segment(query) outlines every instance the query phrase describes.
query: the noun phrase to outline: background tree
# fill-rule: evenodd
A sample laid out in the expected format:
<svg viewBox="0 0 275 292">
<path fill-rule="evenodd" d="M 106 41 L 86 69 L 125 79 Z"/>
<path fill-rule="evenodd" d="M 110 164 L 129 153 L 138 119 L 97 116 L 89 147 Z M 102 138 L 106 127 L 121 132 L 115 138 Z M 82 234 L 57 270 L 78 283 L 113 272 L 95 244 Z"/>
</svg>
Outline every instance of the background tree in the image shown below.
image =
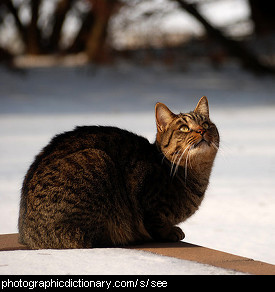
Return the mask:
<svg viewBox="0 0 275 292">
<path fill-rule="evenodd" d="M 225 36 L 221 31 L 213 26 L 198 10 L 195 4 L 191 4 L 184 0 L 171 0 L 173 1 L 177 1 L 180 7 L 189 13 L 194 17 L 202 24 L 206 31 L 209 36 L 217 40 L 224 48 L 228 53 L 239 60 L 244 67 L 256 73 L 264 74 L 268 73 L 271 74 L 275 74 L 275 69 L 261 62 L 257 56 L 251 51 L 246 47 L 239 42 L 230 38 Z M 257 0 L 250 0 L 250 3 L 254 2 L 253 4 L 261 2 Z M 253 8 L 257 11 L 255 7 Z"/>
<path fill-rule="evenodd" d="M 107 34 L 108 23 L 110 18 L 119 6 L 119 0 L 53 0 L 53 8 L 47 20 L 43 22 L 43 10 L 47 4 L 47 0 L 22 0 L 18 1 L 8 0 L 3 0 L 0 7 L 1 13 L 1 19 L 0 26 L 7 18 L 9 22 L 14 24 L 17 34 L 20 39 L 22 46 L 22 53 L 27 55 L 52 54 L 56 54 L 77 53 L 85 50 L 90 61 L 99 61 L 104 53 L 104 45 Z M 64 33 L 64 23 L 72 16 L 79 22 L 79 29 L 74 38 L 68 46 L 64 48 L 62 45 L 62 40 Z M 27 15 L 27 20 L 22 16 L 24 11 Z"/>
<path fill-rule="evenodd" d="M 254 24 L 254 33 L 259 36 L 265 35 L 266 34 L 275 33 L 275 19 L 274 15 L 275 7 L 275 2 L 273 1 L 250 0 L 249 0 L 249 2 L 251 13 L 251 18 Z"/>
<path fill-rule="evenodd" d="M 218 43 L 228 55 L 238 60 L 245 68 L 258 73 L 274 73 L 274 68 L 266 62 L 267 58 L 262 58 L 257 51 L 248 46 L 245 39 L 235 39 L 225 33 L 225 30 L 209 21 L 200 8 L 208 3 L 220 3 L 216 0 L 203 1 L 199 0 L 50 0 L 1 0 L 0 5 L 0 31 L 6 25 L 14 28 L 14 41 L 10 41 L 17 53 L 28 55 L 55 54 L 64 55 L 68 54 L 85 53 L 89 61 L 99 63 L 105 62 L 116 45 L 115 19 L 122 18 L 124 23 L 120 26 L 120 36 L 124 35 L 126 30 L 136 32 L 138 27 L 143 33 L 143 45 L 149 47 L 152 43 L 155 50 L 165 47 L 169 50 L 171 43 L 166 42 L 167 36 L 163 31 L 162 23 L 164 17 L 183 11 L 193 17 L 204 29 L 207 36 Z M 275 5 L 272 1 L 249 0 L 248 3 L 251 10 L 251 19 L 254 24 L 256 38 L 267 33 L 274 32 L 275 26 L 272 12 Z M 12 52 L 8 52 L 8 45 L 0 49 L 0 59 L 11 58 Z M 122 7 L 128 7 L 128 13 L 121 18 L 123 11 Z M 134 42 L 138 43 L 140 37 L 137 33 Z M 173 35 L 173 30 L 169 33 Z"/>
</svg>

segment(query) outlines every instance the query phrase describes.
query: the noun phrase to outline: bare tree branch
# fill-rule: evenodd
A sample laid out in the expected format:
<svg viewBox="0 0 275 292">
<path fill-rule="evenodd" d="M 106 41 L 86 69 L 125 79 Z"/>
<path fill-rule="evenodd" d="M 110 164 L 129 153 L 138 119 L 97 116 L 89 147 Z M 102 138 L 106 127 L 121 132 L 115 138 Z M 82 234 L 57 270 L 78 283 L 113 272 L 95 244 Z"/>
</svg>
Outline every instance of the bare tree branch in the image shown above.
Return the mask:
<svg viewBox="0 0 275 292">
<path fill-rule="evenodd" d="M 39 9 L 41 2 L 41 0 L 37 0 L 35 1 L 31 1 L 31 20 L 28 26 L 27 32 L 27 36 L 26 51 L 29 54 L 37 54 L 41 53 L 40 40 L 40 31 L 38 27 Z"/>
<path fill-rule="evenodd" d="M 228 53 L 237 58 L 242 63 L 244 67 L 256 73 L 265 74 L 275 74 L 275 69 L 266 65 L 261 63 L 255 55 L 247 49 L 245 48 L 238 42 L 228 38 L 219 30 L 211 25 L 198 11 L 195 5 L 190 4 L 183 0 L 171 0 L 178 2 L 179 6 L 183 9 L 189 13 L 194 17 L 203 25 L 209 36 L 214 38 L 222 44 L 224 48 L 228 51 Z"/>
<path fill-rule="evenodd" d="M 93 25 L 90 30 L 86 45 L 86 52 L 90 61 L 97 62 L 101 62 L 104 58 L 104 47 L 107 35 L 108 24 L 110 18 L 113 14 L 119 2 L 118 0 L 89 0 L 92 4 L 92 8 L 94 12 L 95 19 Z"/>
<path fill-rule="evenodd" d="M 56 8 L 53 18 L 54 23 L 53 26 L 51 35 L 49 41 L 49 48 L 48 46 L 49 51 L 54 52 L 58 50 L 58 47 L 61 34 L 62 27 L 66 17 L 66 15 L 70 9 L 72 5 L 75 0 L 60 0 Z"/>
<path fill-rule="evenodd" d="M 74 40 L 70 46 L 66 49 L 66 52 L 71 53 L 78 53 L 85 50 L 85 48 L 87 37 L 89 33 L 90 32 L 95 20 L 95 18 L 93 10 L 91 9 L 83 18 L 81 26 Z"/>
<path fill-rule="evenodd" d="M 18 11 L 17 6 L 16 8 L 11 0 L 3 0 L 3 2 L 6 6 L 8 10 L 12 15 L 15 21 L 15 24 L 18 31 L 21 37 L 23 42 L 26 43 L 27 41 L 27 33 L 26 29 L 22 23 L 18 15 Z"/>
</svg>

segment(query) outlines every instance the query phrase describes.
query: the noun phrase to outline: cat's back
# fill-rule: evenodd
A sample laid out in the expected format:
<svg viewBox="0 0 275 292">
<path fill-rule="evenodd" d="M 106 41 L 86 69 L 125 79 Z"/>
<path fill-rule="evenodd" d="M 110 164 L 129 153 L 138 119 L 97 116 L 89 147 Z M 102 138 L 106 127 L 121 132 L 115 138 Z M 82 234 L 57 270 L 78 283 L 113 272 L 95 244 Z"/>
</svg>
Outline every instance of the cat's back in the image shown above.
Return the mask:
<svg viewBox="0 0 275 292">
<path fill-rule="evenodd" d="M 137 150 L 136 155 L 141 149 L 150 148 L 150 144 L 148 140 L 136 134 L 120 128 L 107 126 L 80 126 L 82 127 L 77 127 L 73 130 L 55 136 L 51 141 L 41 152 L 37 157 L 43 160 L 45 158 L 60 158 L 85 149 L 99 149 L 106 152 L 113 157 L 117 155 L 125 155 L 129 151 Z"/>
<path fill-rule="evenodd" d="M 148 145 L 148 140 L 131 132 L 116 127 L 102 126 L 80 126 L 82 127 L 77 127 L 73 130 L 56 135 L 44 149 L 40 153 L 37 157 L 42 159 L 48 157 L 61 158 L 69 154 L 82 150 L 90 148 L 96 149 L 100 149 L 108 152 L 112 152 L 111 149 L 115 149 L 129 146 L 135 144 L 140 147 Z"/>
<path fill-rule="evenodd" d="M 82 127 L 77 127 L 73 130 L 55 136 L 50 142 L 36 157 L 29 169 L 25 178 L 23 190 L 38 169 L 43 169 L 55 161 L 59 160 L 72 155 L 72 154 L 91 149 L 99 150 L 105 153 L 119 166 L 123 166 L 122 164 L 128 164 L 133 161 L 144 160 L 151 156 L 152 146 L 147 139 L 128 131 L 116 127 L 102 126 L 80 126 Z"/>
</svg>

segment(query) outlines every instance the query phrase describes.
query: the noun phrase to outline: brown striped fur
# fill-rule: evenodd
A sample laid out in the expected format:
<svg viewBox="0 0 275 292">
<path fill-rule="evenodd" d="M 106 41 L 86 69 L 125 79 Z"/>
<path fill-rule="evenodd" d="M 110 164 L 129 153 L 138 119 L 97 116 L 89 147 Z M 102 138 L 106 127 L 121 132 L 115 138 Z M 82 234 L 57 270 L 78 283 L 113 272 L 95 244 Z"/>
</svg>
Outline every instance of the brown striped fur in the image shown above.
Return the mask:
<svg viewBox="0 0 275 292">
<path fill-rule="evenodd" d="M 151 144 L 144 138 L 124 130 L 112 127 L 98 127 L 94 126 L 78 127 L 75 130 L 58 135 L 36 156 L 24 179 L 21 196 L 19 222 L 20 241 L 33 249 L 46 248 L 85 248 L 107 246 L 118 246 L 153 240 L 164 241 L 177 241 L 184 238 L 184 233 L 176 225 L 190 217 L 198 208 L 203 198 L 208 184 L 213 162 L 219 146 L 219 136 L 216 126 L 210 121 L 207 97 L 202 97 L 194 111 L 187 114 L 173 114 L 163 103 L 157 103 L 156 110 L 157 137 L 155 143 Z"/>
</svg>

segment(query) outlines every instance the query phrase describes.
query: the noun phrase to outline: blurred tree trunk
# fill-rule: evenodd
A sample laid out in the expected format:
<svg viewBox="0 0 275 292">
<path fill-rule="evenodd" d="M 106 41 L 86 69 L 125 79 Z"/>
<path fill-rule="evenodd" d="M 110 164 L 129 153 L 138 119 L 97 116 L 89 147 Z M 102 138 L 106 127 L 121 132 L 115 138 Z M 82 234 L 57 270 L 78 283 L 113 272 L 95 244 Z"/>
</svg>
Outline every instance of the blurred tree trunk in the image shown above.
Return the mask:
<svg viewBox="0 0 275 292">
<path fill-rule="evenodd" d="M 208 35 L 212 37 L 221 43 L 227 52 L 238 59 L 242 63 L 244 67 L 256 73 L 265 74 L 275 74 L 274 68 L 265 65 L 261 63 L 255 55 L 247 49 L 243 47 L 240 43 L 224 36 L 222 32 L 216 28 L 211 25 L 197 10 L 195 5 L 190 4 L 183 0 L 171 0 L 173 1 L 177 1 L 180 7 L 185 10 L 198 20 L 204 27 Z"/>
<path fill-rule="evenodd" d="M 37 0 L 35 1 L 31 1 L 31 19 L 30 23 L 27 28 L 26 43 L 26 47 L 25 49 L 27 54 L 32 54 L 36 55 L 40 53 L 41 53 L 40 39 L 41 39 L 40 31 L 38 27 L 39 8 L 41 3 L 41 0 Z"/>
<path fill-rule="evenodd" d="M 86 48 L 86 52 L 90 61 L 97 63 L 103 62 L 106 56 L 106 41 L 108 25 L 110 18 L 113 14 L 117 6 L 118 2 L 117 0 L 88 0 L 92 3 L 92 7 L 94 18 L 94 22 L 92 26 L 87 39 Z"/>
<path fill-rule="evenodd" d="M 254 24 L 254 30 L 255 34 L 259 36 L 270 33 L 275 32 L 275 19 L 274 15 L 275 7 L 275 2 L 273 1 L 253 0 L 249 0 L 249 3 L 251 11 L 251 18 Z"/>
<path fill-rule="evenodd" d="M 62 29 L 68 13 L 77 2 L 79 3 L 84 0 L 58 0 L 54 11 L 51 16 L 50 24 L 40 24 L 45 26 L 40 27 L 39 19 L 41 11 L 42 0 L 23 0 L 19 1 L 7 0 L 0 0 L 0 10 L 2 18 L 13 16 L 15 26 L 21 39 L 24 47 L 22 53 L 35 55 L 40 54 L 49 54 L 61 52 L 60 46 L 60 42 L 62 35 Z M 93 62 L 104 62 L 107 58 L 107 47 L 106 42 L 108 31 L 108 26 L 111 16 L 115 13 L 117 8 L 119 8 L 120 0 L 85 0 L 86 1 L 92 3 L 85 13 L 81 12 L 76 14 L 80 23 L 80 29 L 69 47 L 63 50 L 63 53 L 72 53 L 85 52 L 88 56 L 89 60 Z M 21 9 L 27 9 L 30 13 L 30 19 L 29 23 L 25 23 L 21 18 Z M 44 29 L 47 28 L 47 36 Z"/>
<path fill-rule="evenodd" d="M 93 10 L 91 9 L 87 14 L 87 15 L 83 17 L 82 25 L 81 26 L 78 33 L 69 48 L 66 49 L 66 52 L 69 53 L 78 53 L 85 50 L 86 41 L 88 37 L 90 31 L 94 24 L 94 20 L 95 18 Z"/>
<path fill-rule="evenodd" d="M 18 12 L 17 6 L 16 8 L 11 0 L 2 0 L 4 5 L 5 5 L 7 9 L 12 15 L 15 21 L 15 25 L 20 36 L 23 42 L 26 43 L 27 41 L 27 32 L 19 17 Z"/>
<path fill-rule="evenodd" d="M 38 22 L 39 13 L 39 9 L 41 2 L 41 0 L 32 1 L 30 2 L 31 6 L 30 8 L 31 12 L 31 20 L 28 26 L 24 26 L 19 17 L 18 8 L 13 4 L 12 0 L 3 0 L 5 5 L 8 10 L 12 15 L 15 21 L 15 25 L 20 36 L 25 46 L 25 52 L 23 53 L 30 54 L 37 54 L 41 53 L 40 40 L 40 33 L 37 22 Z"/>
<path fill-rule="evenodd" d="M 72 5 L 75 0 L 60 0 L 57 5 L 53 17 L 53 26 L 51 35 L 49 41 L 48 48 L 47 48 L 49 52 L 54 52 L 58 51 L 59 45 L 59 43 L 61 36 L 62 27 L 66 17 L 66 15 L 70 9 Z"/>
</svg>

